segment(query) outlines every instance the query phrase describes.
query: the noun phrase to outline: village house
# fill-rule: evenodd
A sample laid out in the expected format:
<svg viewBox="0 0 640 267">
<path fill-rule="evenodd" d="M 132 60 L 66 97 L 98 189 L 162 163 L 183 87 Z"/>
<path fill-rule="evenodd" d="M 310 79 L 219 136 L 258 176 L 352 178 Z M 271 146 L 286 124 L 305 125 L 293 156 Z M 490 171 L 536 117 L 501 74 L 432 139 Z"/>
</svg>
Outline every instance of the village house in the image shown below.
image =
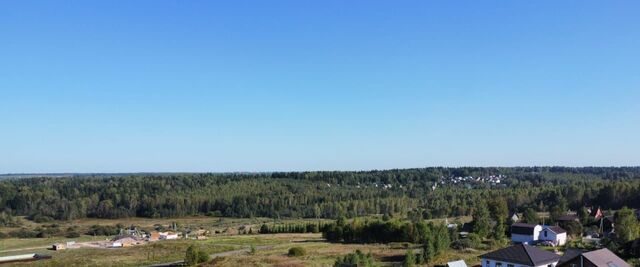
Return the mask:
<svg viewBox="0 0 640 267">
<path fill-rule="evenodd" d="M 542 226 L 536 224 L 518 223 L 514 223 L 511 227 L 511 240 L 516 243 L 532 244 L 539 239 L 540 232 L 542 231 Z"/>
<path fill-rule="evenodd" d="M 480 256 L 481 260 L 481 267 L 523 267 L 527 266 L 532 267 L 555 267 L 561 256 L 551 252 L 545 251 L 535 247 L 524 244 L 519 244 L 494 251 Z"/>
<path fill-rule="evenodd" d="M 587 252 L 578 251 L 574 250 L 568 250 L 565 254 L 561 259 L 559 263 L 558 267 L 631 267 L 631 266 L 612 252 L 606 248 Z"/>
<path fill-rule="evenodd" d="M 57 251 L 59 250 L 63 250 L 67 248 L 66 244 L 62 243 L 56 243 L 52 245 L 52 249 Z"/>
<path fill-rule="evenodd" d="M 579 217 L 575 214 L 564 214 L 566 215 L 559 216 L 559 217 L 555 219 L 555 221 L 561 224 L 567 223 L 572 221 L 579 222 L 581 222 L 580 221 Z"/>
<path fill-rule="evenodd" d="M 567 234 L 566 230 L 562 229 L 561 227 L 555 226 L 544 226 L 542 231 L 539 237 L 539 241 L 550 241 L 555 246 L 561 246 L 565 244 L 566 244 L 567 238 Z"/>
<path fill-rule="evenodd" d="M 160 233 L 156 231 L 151 231 L 149 235 L 148 240 L 152 242 L 154 241 L 158 241 L 160 238 Z"/>
<path fill-rule="evenodd" d="M 167 232 L 161 232 L 159 233 L 160 237 L 160 239 L 165 240 L 166 240 L 178 239 L 178 234 L 173 232 L 169 232 L 171 231 Z"/>
<path fill-rule="evenodd" d="M 117 247 L 129 247 L 137 244 L 138 242 L 136 239 L 131 236 L 122 236 L 114 239 L 110 247 L 116 248 Z"/>
</svg>

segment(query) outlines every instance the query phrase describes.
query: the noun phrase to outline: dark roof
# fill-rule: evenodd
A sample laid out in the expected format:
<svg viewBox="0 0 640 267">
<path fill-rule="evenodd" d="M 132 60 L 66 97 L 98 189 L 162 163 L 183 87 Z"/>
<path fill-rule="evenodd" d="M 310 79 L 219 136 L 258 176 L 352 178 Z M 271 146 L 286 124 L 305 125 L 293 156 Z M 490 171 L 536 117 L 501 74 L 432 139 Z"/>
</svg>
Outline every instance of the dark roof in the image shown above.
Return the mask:
<svg viewBox="0 0 640 267">
<path fill-rule="evenodd" d="M 612 252 L 606 248 L 588 252 L 582 254 L 583 256 L 596 266 L 601 267 L 629 267 L 631 266 Z"/>
<path fill-rule="evenodd" d="M 579 217 L 577 215 L 573 214 L 568 214 L 560 216 L 555 220 L 558 221 L 579 221 Z"/>
<path fill-rule="evenodd" d="M 561 257 L 559 255 L 530 246 L 522 244 L 518 244 L 488 253 L 480 256 L 483 259 L 488 259 L 502 261 L 531 266 L 538 266 L 558 261 Z"/>
<path fill-rule="evenodd" d="M 534 229 L 537 225 L 533 224 L 521 223 L 513 223 L 511 227 L 511 233 L 514 234 L 529 235 L 533 235 Z"/>
<path fill-rule="evenodd" d="M 550 226 L 546 227 L 546 228 L 552 231 L 557 234 L 566 233 L 566 232 L 567 231 L 562 228 L 558 226 Z"/>
<path fill-rule="evenodd" d="M 569 250 L 568 248 L 560 259 L 558 263 L 558 265 L 563 264 L 561 263 L 567 262 L 581 255 L 584 251 L 585 250 L 579 249 L 575 249 L 569 248 Z"/>
</svg>

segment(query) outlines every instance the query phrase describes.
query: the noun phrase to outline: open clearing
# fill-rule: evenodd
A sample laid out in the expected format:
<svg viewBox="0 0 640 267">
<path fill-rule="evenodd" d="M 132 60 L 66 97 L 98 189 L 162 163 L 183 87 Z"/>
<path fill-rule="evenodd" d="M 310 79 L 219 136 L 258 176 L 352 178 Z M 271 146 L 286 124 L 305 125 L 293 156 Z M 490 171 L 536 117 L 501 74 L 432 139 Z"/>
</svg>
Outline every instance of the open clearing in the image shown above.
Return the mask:
<svg viewBox="0 0 640 267">
<path fill-rule="evenodd" d="M 145 245 L 124 248 L 104 249 L 84 248 L 53 251 L 42 248 L 38 249 L 26 249 L 14 254 L 35 253 L 45 253 L 53 256 L 53 259 L 26 263 L 16 263 L 10 266 L 138 266 L 182 261 L 186 248 L 193 243 L 210 254 L 228 251 L 245 250 L 238 253 L 231 253 L 213 260 L 214 266 L 332 266 L 337 257 L 345 255 L 358 249 L 366 253 L 371 252 L 377 260 L 381 262 L 383 266 L 391 266 L 400 262 L 406 252 L 406 248 L 401 244 L 334 244 L 325 242 L 319 234 L 268 234 L 264 235 L 250 235 L 218 236 L 205 240 L 173 240 L 156 242 Z M 478 263 L 477 256 L 487 251 L 472 251 L 451 253 L 440 258 L 437 262 L 445 262 L 451 259 L 466 259 L 469 264 Z M 307 255 L 300 257 L 290 257 L 286 255 L 289 248 L 299 246 L 305 248 Z M 44 244 L 45 240 L 36 239 L 21 240 L 21 245 L 38 244 Z M 256 254 L 251 255 L 248 249 L 251 245 L 257 246 Z"/>
</svg>

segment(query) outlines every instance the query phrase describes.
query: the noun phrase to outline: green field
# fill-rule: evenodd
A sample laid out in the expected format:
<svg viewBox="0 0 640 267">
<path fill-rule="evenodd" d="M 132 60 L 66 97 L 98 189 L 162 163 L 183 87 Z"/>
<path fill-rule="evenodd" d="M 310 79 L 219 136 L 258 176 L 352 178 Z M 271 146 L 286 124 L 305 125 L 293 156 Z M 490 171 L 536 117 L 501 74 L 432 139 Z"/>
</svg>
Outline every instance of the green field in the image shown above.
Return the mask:
<svg viewBox="0 0 640 267">
<path fill-rule="evenodd" d="M 255 254 L 251 255 L 247 252 L 215 259 L 216 266 L 331 266 L 337 257 L 353 252 L 358 249 L 364 252 L 371 252 L 378 261 L 384 266 L 390 266 L 398 263 L 406 252 L 406 248 L 398 244 L 339 244 L 327 243 L 322 239 L 320 234 L 270 234 L 262 235 L 215 236 L 206 240 L 180 240 L 162 241 L 127 248 L 101 249 L 90 248 L 70 249 L 59 251 L 53 251 L 45 249 L 28 249 L 12 254 L 41 253 L 52 255 L 53 259 L 26 263 L 17 263 L 9 266 L 138 266 L 182 260 L 186 249 L 189 245 L 194 244 L 210 254 L 247 248 L 252 245 L 256 246 L 257 250 Z M 438 263 L 445 263 L 449 260 L 464 259 L 470 264 L 479 263 L 477 256 L 487 251 L 471 250 L 464 252 L 451 251 L 437 260 Z M 11 242 L 13 248 L 25 248 L 46 245 L 53 240 L 35 238 L 18 240 L 5 239 L 4 242 Z M 307 255 L 300 257 L 287 257 L 287 250 L 295 245 L 305 248 Z"/>
</svg>

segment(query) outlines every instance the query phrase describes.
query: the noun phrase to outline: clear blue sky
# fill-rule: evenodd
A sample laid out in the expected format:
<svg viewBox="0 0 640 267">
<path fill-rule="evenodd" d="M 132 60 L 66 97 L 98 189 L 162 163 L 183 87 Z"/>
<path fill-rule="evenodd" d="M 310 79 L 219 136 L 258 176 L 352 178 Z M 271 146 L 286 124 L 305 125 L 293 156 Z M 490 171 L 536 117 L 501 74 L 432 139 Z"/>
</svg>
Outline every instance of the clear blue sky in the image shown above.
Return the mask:
<svg viewBox="0 0 640 267">
<path fill-rule="evenodd" d="M 0 1 L 0 173 L 36 172 L 225 171 L 322 170 L 358 170 L 433 166 L 594 165 L 640 165 L 640 1 L 347 1 L 111 1 Z"/>
</svg>

